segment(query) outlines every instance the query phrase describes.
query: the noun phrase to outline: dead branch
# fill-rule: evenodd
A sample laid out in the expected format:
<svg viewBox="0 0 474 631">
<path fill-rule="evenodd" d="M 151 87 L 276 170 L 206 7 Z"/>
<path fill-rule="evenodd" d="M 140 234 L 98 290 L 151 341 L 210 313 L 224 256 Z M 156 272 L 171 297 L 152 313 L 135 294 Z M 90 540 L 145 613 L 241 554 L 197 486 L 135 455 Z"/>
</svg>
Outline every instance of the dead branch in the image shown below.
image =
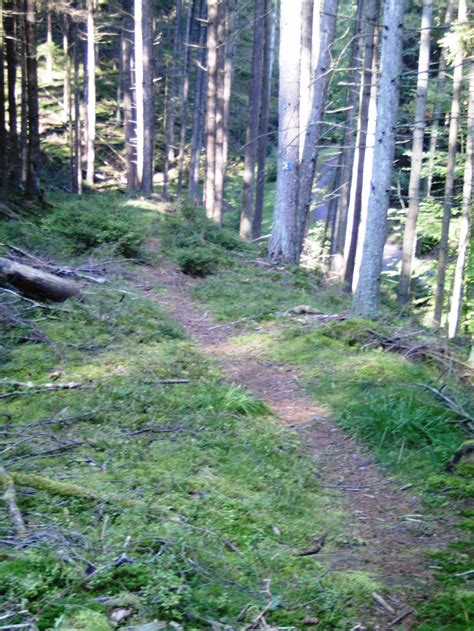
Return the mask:
<svg viewBox="0 0 474 631">
<path fill-rule="evenodd" d="M 297 553 L 295 556 L 300 557 L 305 557 L 315 555 L 321 551 L 324 546 L 326 541 L 327 533 L 317 539 L 314 546 L 308 550 Z"/>
<path fill-rule="evenodd" d="M 3 496 L 9 516 L 19 535 L 24 535 L 26 532 L 26 526 L 16 501 L 16 493 L 13 479 L 11 475 L 7 473 L 3 466 L 0 466 L 0 482 L 4 491 Z"/>
<path fill-rule="evenodd" d="M 469 414 L 456 399 L 454 399 L 452 395 L 448 396 L 444 391 L 444 387 L 440 389 L 437 389 L 427 384 L 421 383 L 414 384 L 429 391 L 447 408 L 454 413 L 467 424 L 470 430 L 474 432 L 474 417 Z"/>
<path fill-rule="evenodd" d="M 0 399 L 5 399 L 28 394 L 34 394 L 51 391 L 80 389 L 81 388 L 86 387 L 86 384 L 76 382 L 60 383 L 48 383 L 41 385 L 35 384 L 31 382 L 23 382 L 5 379 L 0 379 L 0 385 L 14 386 L 18 389 L 16 391 L 0 394 Z M 87 384 L 88 388 L 93 384 Z"/>
<path fill-rule="evenodd" d="M 50 300 L 54 302 L 60 302 L 72 297 L 81 298 L 81 288 L 75 282 L 68 280 L 67 281 L 54 274 L 40 270 L 40 269 L 2 257 L 0 257 L 0 283 L 5 283 L 10 284 L 27 297 L 40 300 Z"/>
</svg>

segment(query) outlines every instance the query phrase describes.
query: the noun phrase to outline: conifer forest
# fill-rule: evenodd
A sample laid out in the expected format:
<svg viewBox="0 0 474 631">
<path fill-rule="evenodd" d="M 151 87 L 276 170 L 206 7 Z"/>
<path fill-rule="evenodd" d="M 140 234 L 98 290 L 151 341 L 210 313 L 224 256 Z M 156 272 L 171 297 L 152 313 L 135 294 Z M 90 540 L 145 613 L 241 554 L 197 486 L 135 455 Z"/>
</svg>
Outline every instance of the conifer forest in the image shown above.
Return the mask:
<svg viewBox="0 0 474 631">
<path fill-rule="evenodd" d="M 473 201 L 474 133 L 474 4 L 467 0 L 0 0 L 0 630 L 50 631 L 305 631 L 471 631 L 474 627 L 474 343 L 474 252 Z"/>
</svg>

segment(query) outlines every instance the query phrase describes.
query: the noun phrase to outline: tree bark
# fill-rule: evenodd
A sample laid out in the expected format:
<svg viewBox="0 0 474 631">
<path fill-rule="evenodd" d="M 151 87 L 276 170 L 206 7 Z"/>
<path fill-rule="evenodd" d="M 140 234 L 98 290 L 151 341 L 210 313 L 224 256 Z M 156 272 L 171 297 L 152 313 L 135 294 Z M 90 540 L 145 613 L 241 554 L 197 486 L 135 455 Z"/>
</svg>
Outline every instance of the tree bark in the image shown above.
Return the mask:
<svg viewBox="0 0 474 631">
<path fill-rule="evenodd" d="M 303 245 L 307 220 L 311 204 L 313 185 L 318 155 L 318 144 L 321 131 L 326 101 L 327 90 L 332 70 L 332 55 L 331 50 L 335 35 L 339 0 L 324 0 L 323 13 L 320 20 L 319 53 L 316 67 L 314 73 L 314 84 L 311 99 L 311 107 L 304 138 L 304 147 L 299 170 L 299 185 L 297 209 L 297 233 L 296 258 L 294 262 L 298 262 Z M 315 32 L 312 40 L 317 41 Z"/>
<path fill-rule="evenodd" d="M 96 119 L 96 70 L 95 47 L 94 0 L 87 0 L 87 38 L 86 71 L 86 78 L 87 84 L 85 109 L 86 115 L 86 184 L 91 187 L 94 185 L 95 153 Z"/>
<path fill-rule="evenodd" d="M 46 53 L 45 76 L 45 80 L 47 84 L 51 84 L 53 80 L 53 49 L 52 51 L 53 43 L 52 16 L 51 4 L 49 0 L 46 0 L 46 46 L 47 44 Z"/>
<path fill-rule="evenodd" d="M 217 86 L 217 65 L 218 27 L 218 0 L 207 0 L 207 83 L 206 106 L 206 165 L 204 187 L 204 204 L 206 209 L 206 213 L 209 218 L 213 219 L 215 215 L 215 179 L 216 165 L 215 161 L 216 143 Z"/>
<path fill-rule="evenodd" d="M 205 21 L 206 9 L 206 0 L 201 0 L 200 13 L 199 12 L 200 19 L 198 33 L 198 52 L 196 62 L 196 68 L 194 98 L 193 109 L 193 119 L 191 137 L 190 166 L 189 169 L 189 197 L 196 206 L 198 202 L 199 166 L 203 134 L 202 135 L 203 121 L 204 100 L 206 89 L 206 73 L 204 69 L 206 57 L 206 25 Z"/>
<path fill-rule="evenodd" d="M 74 87 L 74 173 L 75 171 L 73 191 L 82 196 L 83 189 L 82 166 L 81 120 L 81 99 L 79 75 L 80 67 L 80 57 L 79 53 L 80 45 L 78 29 L 78 24 L 73 25 L 73 55 L 74 75 L 73 79 Z"/>
<path fill-rule="evenodd" d="M 18 167 L 18 155 L 19 151 L 18 142 L 17 117 L 16 87 L 17 71 L 16 46 L 16 20 L 14 12 L 16 3 L 12 0 L 4 3 L 5 46 L 7 67 L 8 103 L 8 124 L 9 128 L 8 147 L 8 155 L 9 183 L 12 188 L 19 188 L 20 182 L 20 173 Z"/>
<path fill-rule="evenodd" d="M 123 13 L 121 45 L 121 55 L 122 59 L 121 63 L 122 77 L 123 105 L 123 118 L 125 150 L 127 190 L 130 193 L 135 190 L 136 180 L 135 155 L 133 143 L 134 129 L 133 117 L 132 64 L 133 28 L 134 28 L 132 14 L 133 9 L 131 0 L 123 0 Z"/>
<path fill-rule="evenodd" d="M 268 139 L 269 107 L 271 91 L 271 86 L 275 30 L 275 22 L 273 13 L 272 0 L 265 0 L 264 13 L 264 38 L 263 67 L 261 89 L 261 102 L 259 123 L 257 157 L 257 175 L 255 199 L 255 206 L 252 225 L 252 238 L 257 240 L 261 235 L 261 230 L 263 214 L 265 183 L 265 168 L 267 155 Z"/>
<path fill-rule="evenodd" d="M 440 327 L 443 312 L 445 292 L 446 269 L 448 260 L 450 219 L 453 202 L 458 135 L 463 71 L 463 51 L 459 42 L 455 57 L 453 75 L 453 91 L 450 118 L 448 148 L 447 169 L 443 205 L 443 213 L 441 237 L 439 249 L 437 278 L 436 280 L 434 314 L 433 319 L 435 327 Z M 466 0 L 459 0 L 457 24 L 462 25 L 467 22 L 467 7 Z"/>
<path fill-rule="evenodd" d="M 436 99 L 434 107 L 430 132 L 430 144 L 428 154 L 428 166 L 427 189 L 427 195 L 431 196 L 435 158 L 443 107 L 443 95 L 445 90 L 446 76 L 446 67 L 447 63 L 445 47 L 442 47 L 439 60 L 438 73 L 436 89 Z M 450 27 L 454 11 L 454 0 L 448 0 L 444 24 L 446 28 Z"/>
<path fill-rule="evenodd" d="M 340 276 L 343 272 L 343 258 L 351 184 L 357 136 L 358 107 L 360 100 L 360 89 L 363 77 L 362 67 L 363 63 L 365 35 L 369 21 L 373 16 L 366 10 L 371 8 L 371 1 L 359 0 L 352 45 L 351 55 L 349 83 L 347 95 L 347 107 L 340 167 L 339 192 L 335 214 L 336 225 L 334 239 L 331 246 L 332 251 L 331 264 L 331 270 Z"/>
<path fill-rule="evenodd" d="M 135 87 L 136 109 L 136 154 L 137 188 L 147 196 L 152 193 L 153 175 L 153 113 L 152 46 L 152 17 L 150 0 L 134 0 L 135 33 Z"/>
<path fill-rule="evenodd" d="M 0 283 L 4 283 L 11 284 L 23 294 L 29 298 L 41 300 L 62 301 L 71 297 L 80 297 L 81 291 L 79 285 L 74 282 L 67 280 L 53 274 L 1 257 L 0 260 Z"/>
<path fill-rule="evenodd" d="M 39 162 L 40 150 L 39 127 L 38 81 L 37 70 L 36 37 L 36 15 L 35 0 L 25 0 L 24 8 L 25 10 L 25 35 L 26 57 L 27 85 L 27 111 L 28 129 L 27 152 L 27 167 L 25 189 L 25 193 L 26 197 L 31 199 L 35 197 L 39 194 Z"/>
<path fill-rule="evenodd" d="M 214 204 L 214 210 L 213 219 L 220 225 L 222 225 L 223 215 L 223 199 L 225 174 L 224 149 L 224 93 L 225 71 L 225 31 L 226 13 L 228 9 L 228 0 L 220 0 L 218 7 L 217 40 L 217 59 L 216 82 L 216 126 L 215 149 Z"/>
<path fill-rule="evenodd" d="M 377 118 L 374 163 L 377 167 L 372 176 L 370 194 L 367 213 L 367 223 L 362 255 L 359 278 L 353 302 L 353 309 L 357 315 L 371 317 L 377 313 L 378 308 L 387 212 L 389 206 L 391 182 L 395 144 L 395 134 L 398 110 L 400 77 L 402 66 L 402 52 L 404 5 L 403 0 L 385 0 L 382 33 L 381 68 L 377 104 Z"/>
<path fill-rule="evenodd" d="M 413 259 L 416 240 L 416 229 L 420 200 L 420 190 L 425 127 L 426 105 L 430 66 L 430 47 L 432 16 L 433 11 L 432 0 L 423 0 L 423 5 L 418 66 L 416 99 L 409 184 L 409 202 L 407 215 L 405 223 L 402 251 L 402 263 L 400 280 L 397 294 L 398 302 L 402 305 L 406 304 L 409 298 Z"/>
<path fill-rule="evenodd" d="M 5 90 L 4 40 L 3 16 L 3 0 L 0 0 L 0 195 L 2 199 L 7 199 L 8 193 L 8 170 L 6 161 L 8 150 L 7 140 L 8 138 L 6 126 Z"/>
<path fill-rule="evenodd" d="M 299 257 L 298 228 L 297 220 L 299 169 L 299 143 L 300 125 L 299 121 L 300 79 L 300 51 L 302 0 L 281 0 L 280 7 L 279 79 L 279 115 L 276 201 L 268 256 L 274 261 L 283 261 L 296 264 Z"/>
<path fill-rule="evenodd" d="M 188 102 L 189 96 L 190 74 L 191 38 L 192 27 L 197 9 L 198 0 L 191 0 L 188 11 L 185 34 L 183 45 L 184 51 L 184 58 L 182 74 L 182 86 L 180 112 L 180 136 L 178 156 L 178 178 L 177 189 L 178 197 L 182 195 L 184 177 L 185 157 L 186 140 L 188 117 Z"/>
<path fill-rule="evenodd" d="M 464 273 L 470 237 L 471 214 L 472 208 L 474 156 L 474 61 L 470 61 L 470 69 L 469 90 L 467 120 L 466 145 L 466 158 L 464 170 L 463 196 L 462 211 L 457 259 L 454 276 L 454 281 L 449 318 L 448 335 L 450 339 L 454 338 L 458 333 L 460 321 L 464 279 Z M 471 240 L 471 248 L 473 247 Z"/>
<path fill-rule="evenodd" d="M 263 56 L 263 23 L 265 7 L 265 0 L 255 0 L 254 9 L 252 58 L 251 65 L 251 77 L 248 104 L 248 120 L 247 124 L 243 182 L 243 194 L 240 221 L 240 236 L 248 241 L 252 235 L 252 225 L 254 205 L 255 177 L 255 168 L 257 157 L 260 107 L 261 109 Z M 310 0 L 304 0 L 306 4 Z"/>
<path fill-rule="evenodd" d="M 380 11 L 380 0 L 367 0 L 367 14 L 368 18 L 366 24 L 364 54 L 364 67 L 363 72 L 356 153 L 354 157 L 354 167 L 356 171 L 351 183 L 351 197 L 346 224 L 346 235 L 344 249 L 344 277 L 348 291 L 352 288 L 359 237 L 359 232 L 362 214 L 364 182 L 365 176 L 370 117 L 372 97 L 376 101 L 377 74 L 378 64 L 377 46 L 378 42 L 378 30 L 376 26 Z"/>
</svg>

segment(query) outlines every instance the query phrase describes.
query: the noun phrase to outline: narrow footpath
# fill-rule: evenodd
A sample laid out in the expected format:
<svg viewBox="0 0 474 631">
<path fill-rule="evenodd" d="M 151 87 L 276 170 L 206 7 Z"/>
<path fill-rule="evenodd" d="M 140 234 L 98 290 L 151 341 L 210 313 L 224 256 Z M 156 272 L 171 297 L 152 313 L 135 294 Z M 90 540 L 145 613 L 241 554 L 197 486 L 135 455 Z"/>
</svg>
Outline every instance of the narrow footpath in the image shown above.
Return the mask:
<svg viewBox="0 0 474 631">
<path fill-rule="evenodd" d="M 192 287 L 200 281 L 184 275 L 172 263 L 164 263 L 160 268 L 147 271 L 144 278 L 149 293 L 182 325 L 201 351 L 217 363 L 225 379 L 242 385 L 266 404 L 283 424 L 299 433 L 303 450 L 315 459 L 321 487 L 334 497 L 334 505 L 348 516 L 345 524 L 347 545 L 338 545 L 337 552 L 320 551 L 318 558 L 331 571 L 363 571 L 375 575 L 384 587 L 382 602 L 377 603 L 374 595 L 377 613 L 364 629 L 416 628 L 411 611 L 418 601 L 425 598 L 433 582 L 426 552 L 444 547 L 453 528 L 445 519 L 435 519 L 421 508 L 419 499 L 411 489 L 402 486 L 389 478 L 366 449 L 344 431 L 328 416 L 328 412 L 311 399 L 300 384 L 296 368 L 262 360 L 255 345 L 243 345 L 234 341 L 242 333 L 232 324 L 215 324 L 211 314 L 191 298 Z M 148 288 L 158 284 L 167 290 L 159 295 Z"/>
</svg>

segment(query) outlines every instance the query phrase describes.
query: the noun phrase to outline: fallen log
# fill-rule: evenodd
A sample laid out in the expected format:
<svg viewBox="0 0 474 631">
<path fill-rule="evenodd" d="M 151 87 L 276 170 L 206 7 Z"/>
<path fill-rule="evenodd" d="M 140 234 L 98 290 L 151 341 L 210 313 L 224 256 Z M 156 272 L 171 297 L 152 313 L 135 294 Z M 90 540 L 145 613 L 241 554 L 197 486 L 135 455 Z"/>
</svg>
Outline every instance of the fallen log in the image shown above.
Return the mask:
<svg viewBox="0 0 474 631">
<path fill-rule="evenodd" d="M 64 301 L 68 298 L 81 296 L 81 288 L 77 283 L 27 265 L 2 257 L 0 257 L 0 284 L 8 283 L 17 289 L 25 296 L 33 299 L 58 302 Z"/>
</svg>

